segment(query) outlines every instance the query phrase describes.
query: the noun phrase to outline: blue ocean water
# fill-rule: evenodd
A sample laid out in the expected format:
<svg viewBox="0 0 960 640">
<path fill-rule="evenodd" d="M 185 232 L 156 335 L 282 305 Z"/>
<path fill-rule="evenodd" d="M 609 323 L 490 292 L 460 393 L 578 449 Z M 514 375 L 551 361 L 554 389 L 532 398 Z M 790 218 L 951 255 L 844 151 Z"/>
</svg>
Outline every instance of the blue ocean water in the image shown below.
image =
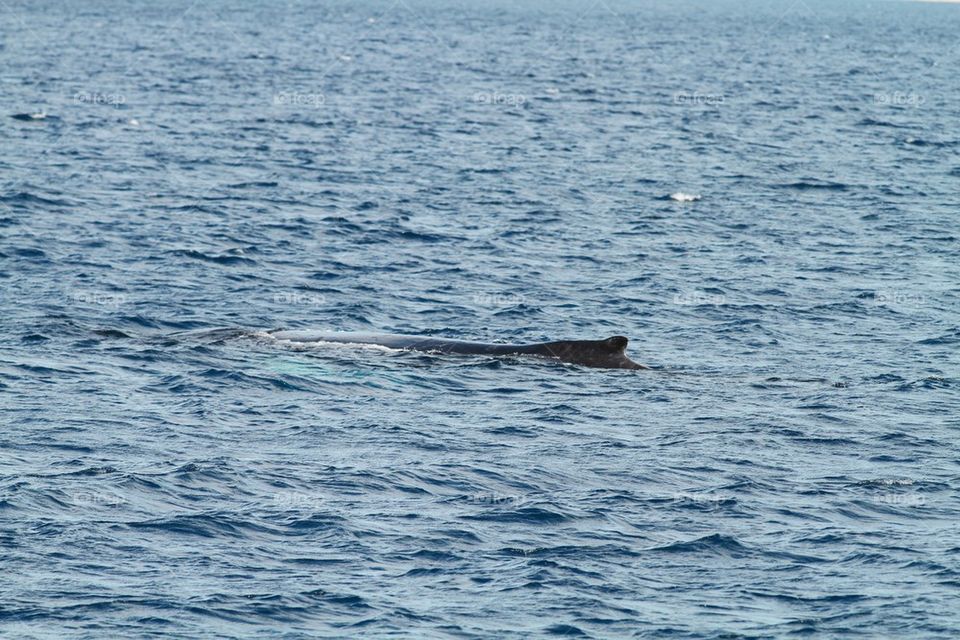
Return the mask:
<svg viewBox="0 0 960 640">
<path fill-rule="evenodd" d="M 0 632 L 2 638 L 231 637 L 602 638 L 959 637 L 960 570 L 960 247 L 956 207 L 960 197 L 960 7 L 906 2 L 816 1 L 327 2 L 244 0 L 153 2 L 6 0 L 0 6 Z M 520 358 L 454 357 L 363 348 L 281 345 L 261 332 L 279 327 L 403 332 L 505 343 L 628 335 L 628 354 L 655 371 L 596 370 Z"/>
</svg>

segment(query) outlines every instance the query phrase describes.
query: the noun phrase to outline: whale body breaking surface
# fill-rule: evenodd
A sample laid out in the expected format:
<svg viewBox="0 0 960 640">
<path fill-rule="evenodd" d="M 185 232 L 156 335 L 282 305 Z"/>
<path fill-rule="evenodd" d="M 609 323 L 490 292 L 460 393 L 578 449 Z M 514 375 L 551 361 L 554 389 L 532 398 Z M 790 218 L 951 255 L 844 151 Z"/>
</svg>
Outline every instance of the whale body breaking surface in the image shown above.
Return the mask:
<svg viewBox="0 0 960 640">
<path fill-rule="evenodd" d="M 615 336 L 600 340 L 569 340 L 524 344 L 504 344 L 467 341 L 425 336 L 355 332 L 340 332 L 297 330 L 278 330 L 267 333 L 275 339 L 299 343 L 328 343 L 374 345 L 395 349 L 447 354 L 511 356 L 521 355 L 538 357 L 595 368 L 634 369 L 649 369 L 649 367 L 635 362 L 626 356 L 625 350 L 629 340 L 623 336 Z"/>
</svg>

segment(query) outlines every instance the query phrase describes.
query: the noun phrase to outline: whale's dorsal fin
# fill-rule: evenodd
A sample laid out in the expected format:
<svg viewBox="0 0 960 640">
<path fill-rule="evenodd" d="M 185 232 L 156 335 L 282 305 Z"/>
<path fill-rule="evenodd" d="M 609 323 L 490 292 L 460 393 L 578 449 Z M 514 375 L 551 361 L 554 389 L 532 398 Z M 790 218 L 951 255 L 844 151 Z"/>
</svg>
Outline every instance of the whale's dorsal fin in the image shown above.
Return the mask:
<svg viewBox="0 0 960 640">
<path fill-rule="evenodd" d="M 647 368 L 632 361 L 624 353 L 629 341 L 625 336 L 613 336 L 602 340 L 577 340 L 553 342 L 536 345 L 536 349 L 533 353 L 571 363 L 594 367 L 611 368 L 642 369 Z"/>
<path fill-rule="evenodd" d="M 629 342 L 628 338 L 624 336 L 613 336 L 602 341 L 609 346 L 612 352 L 617 353 L 624 352 Z"/>
</svg>

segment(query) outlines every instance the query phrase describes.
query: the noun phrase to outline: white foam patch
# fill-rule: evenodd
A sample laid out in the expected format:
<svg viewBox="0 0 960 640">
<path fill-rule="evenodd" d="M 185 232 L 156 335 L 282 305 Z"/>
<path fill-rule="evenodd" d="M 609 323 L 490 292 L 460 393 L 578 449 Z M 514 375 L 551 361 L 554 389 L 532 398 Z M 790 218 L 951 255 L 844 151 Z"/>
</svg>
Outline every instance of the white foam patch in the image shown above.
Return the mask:
<svg viewBox="0 0 960 640">
<path fill-rule="evenodd" d="M 312 350 L 316 348 L 347 348 L 353 350 L 360 348 L 361 349 L 383 352 L 396 352 L 407 351 L 407 349 L 402 349 L 389 347 L 382 345 L 359 342 L 347 342 L 316 340 L 312 341 L 281 339 L 267 332 L 259 332 L 252 335 L 256 337 L 263 337 L 268 338 L 281 345 L 296 350 Z"/>
<path fill-rule="evenodd" d="M 677 192 L 672 194 L 671 194 L 670 198 L 675 201 L 682 202 L 692 202 L 697 201 L 701 199 L 701 195 L 682 193 L 684 192 Z"/>
</svg>

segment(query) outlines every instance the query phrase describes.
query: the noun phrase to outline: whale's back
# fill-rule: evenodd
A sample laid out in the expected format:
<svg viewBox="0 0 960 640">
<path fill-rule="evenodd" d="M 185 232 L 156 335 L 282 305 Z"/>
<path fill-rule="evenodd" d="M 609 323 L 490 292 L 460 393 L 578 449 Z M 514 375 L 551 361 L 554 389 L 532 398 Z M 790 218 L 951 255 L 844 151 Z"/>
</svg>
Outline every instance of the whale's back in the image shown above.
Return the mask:
<svg viewBox="0 0 960 640">
<path fill-rule="evenodd" d="M 476 342 L 426 336 L 357 332 L 338 332 L 303 330 L 270 332 L 275 339 L 303 343 L 329 343 L 375 345 L 397 349 L 437 353 L 475 355 L 533 355 L 585 366 L 604 368 L 644 369 L 649 368 L 632 361 L 624 353 L 629 340 L 623 336 L 615 336 L 602 340 L 573 340 L 526 344 L 503 344 Z"/>
</svg>

